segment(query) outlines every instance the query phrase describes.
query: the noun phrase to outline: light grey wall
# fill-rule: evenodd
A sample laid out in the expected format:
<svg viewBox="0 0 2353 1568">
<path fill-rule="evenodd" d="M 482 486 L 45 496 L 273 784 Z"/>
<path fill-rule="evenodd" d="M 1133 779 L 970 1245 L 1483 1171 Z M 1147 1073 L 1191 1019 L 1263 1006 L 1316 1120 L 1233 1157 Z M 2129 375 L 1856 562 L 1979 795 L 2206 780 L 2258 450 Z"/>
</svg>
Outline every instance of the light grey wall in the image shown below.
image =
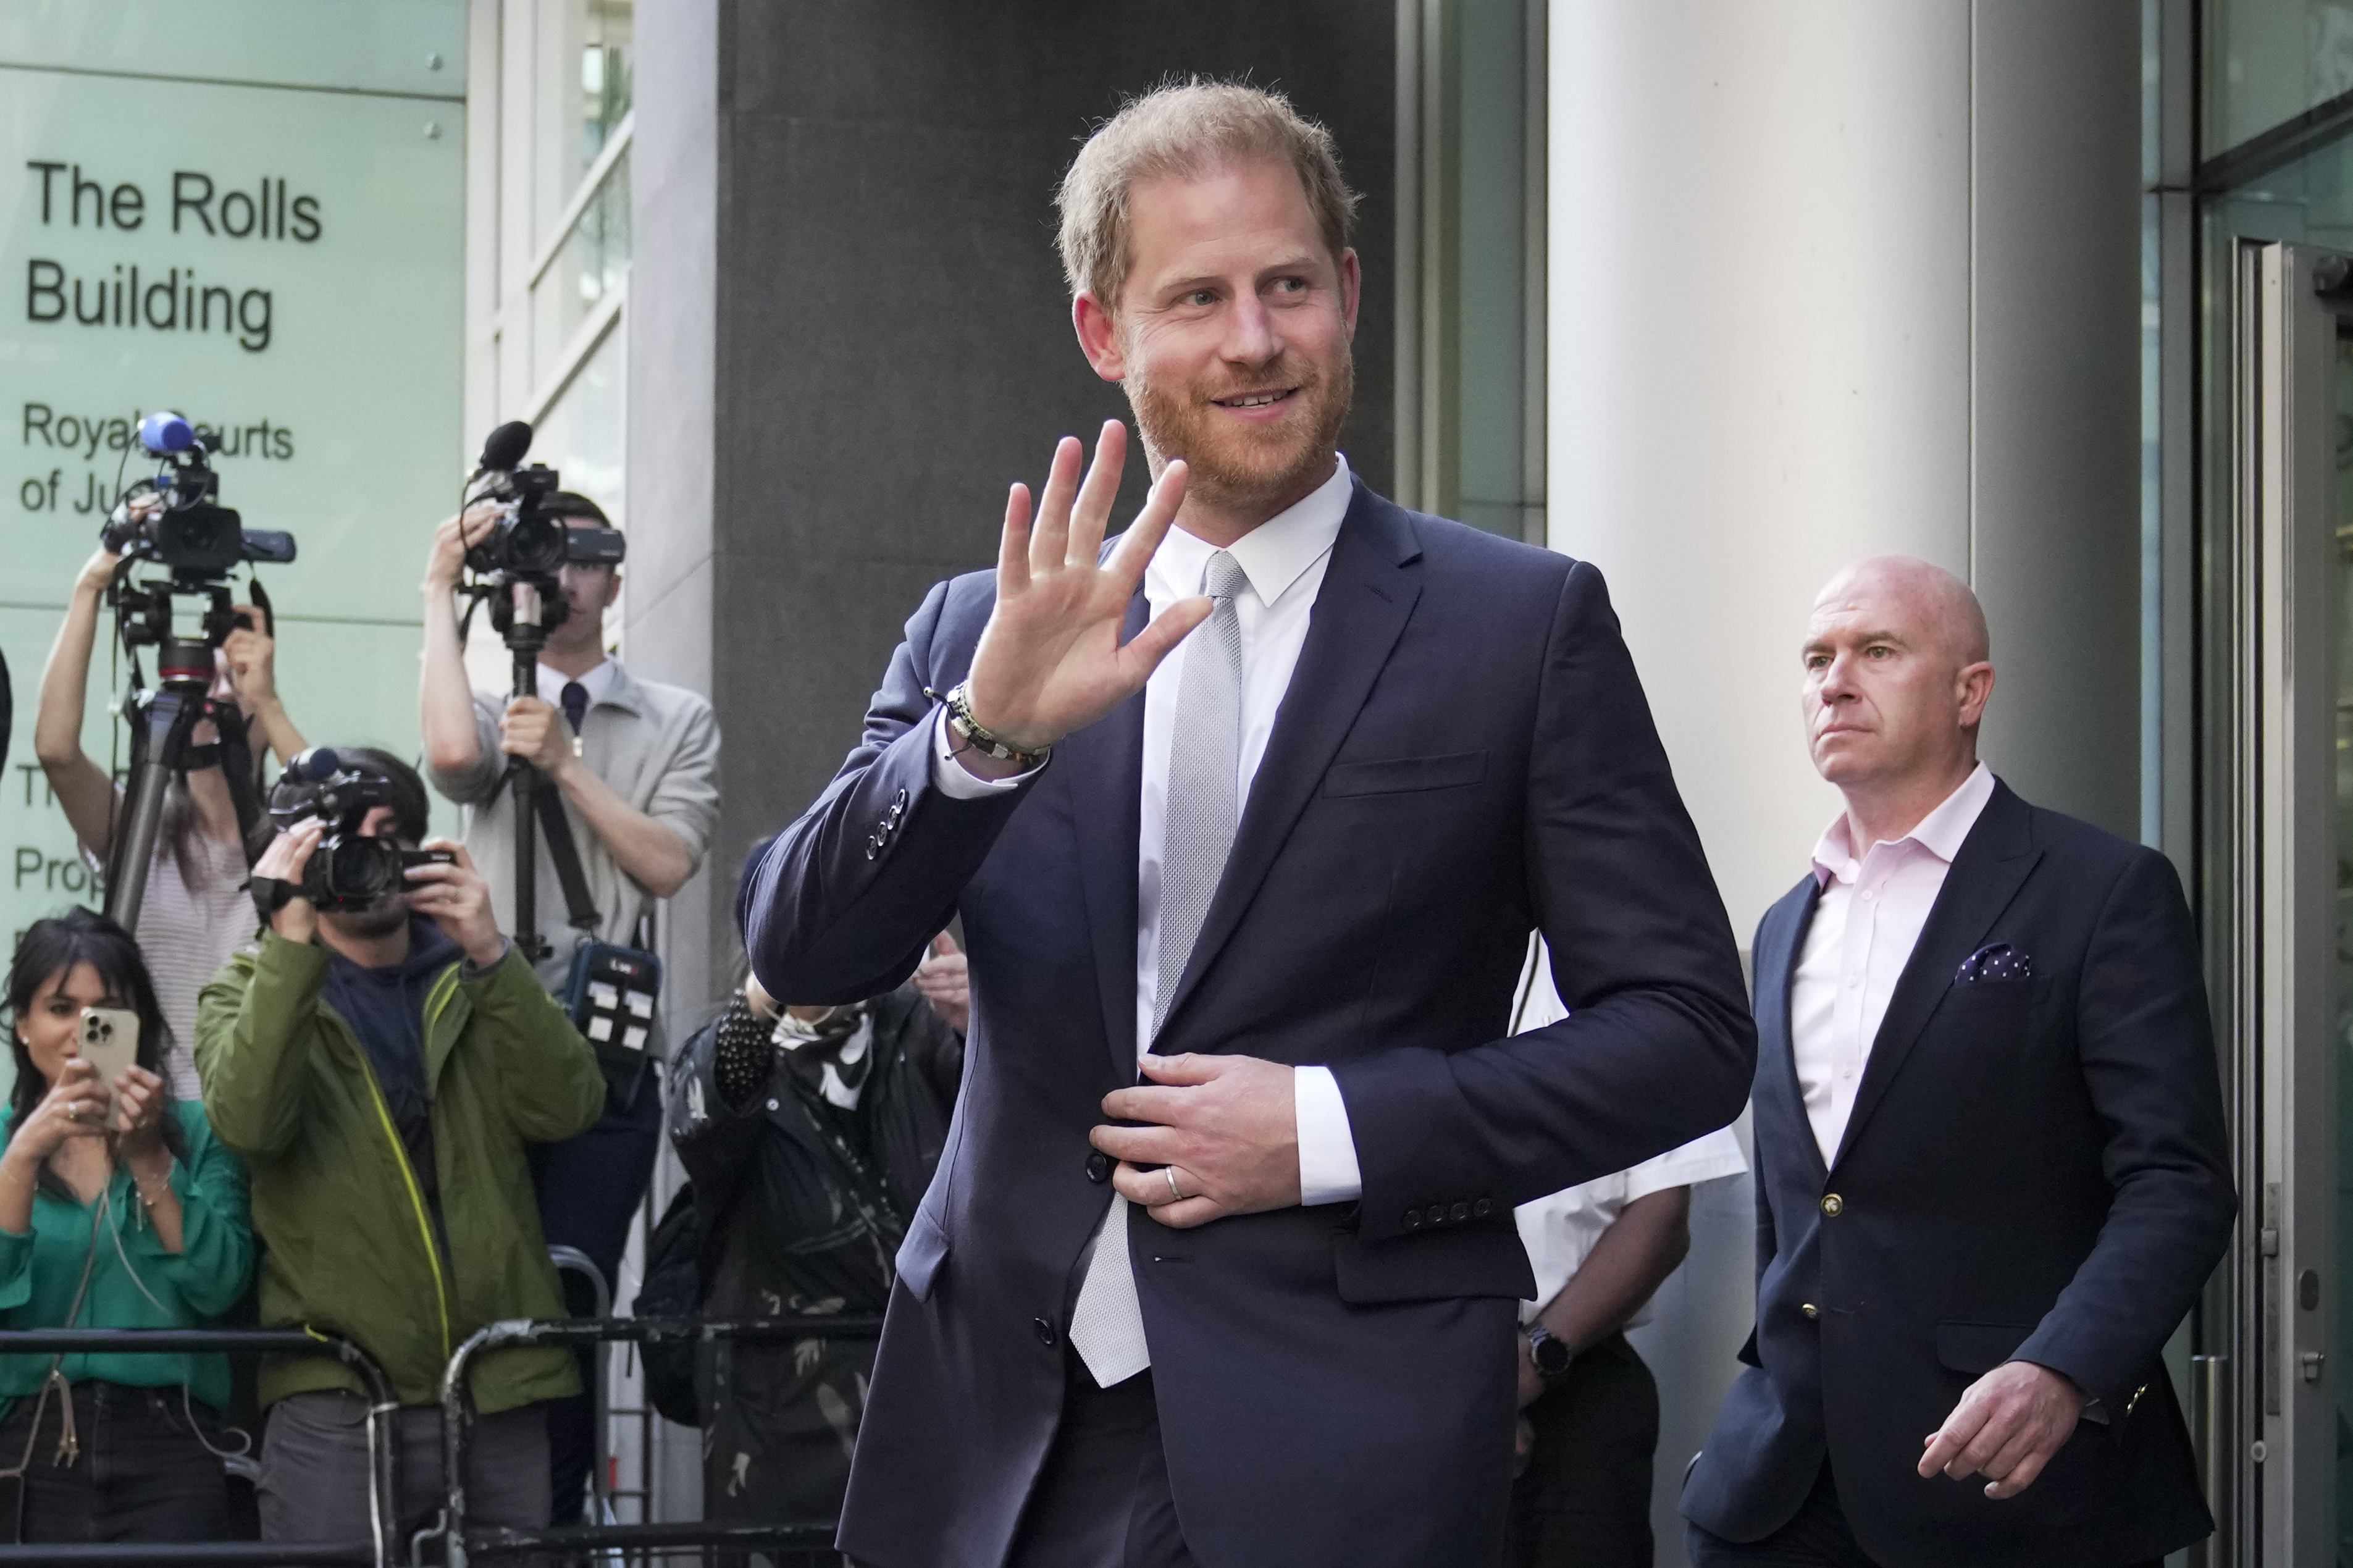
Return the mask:
<svg viewBox="0 0 2353 1568">
<path fill-rule="evenodd" d="M 2001 0 L 1810 0 L 1764 8 L 1708 0 L 1555 0 L 1551 10 L 1548 515 L 1552 542 L 1603 570 L 1738 932 L 1798 879 L 1837 798 L 1811 772 L 1799 730 L 1797 644 L 1813 593 L 1838 566 L 1866 552 L 1913 552 L 1972 577 L 1989 609 L 2000 679 L 1983 736 L 1987 759 L 2032 800 L 2138 834 L 2138 6 L 2017 5 Z M 1693 1253 L 1640 1339 L 1664 1404 L 1653 1510 L 1662 1564 L 1684 1561 L 1673 1500 L 1751 1322 L 1752 1247 L 1746 1178 L 1696 1194 Z"/>
<path fill-rule="evenodd" d="M 2023 796 L 2136 839 L 2140 837 L 2140 469 L 2139 344 L 2141 39 L 2137 6 L 2014 4 L 1982 0 L 1973 9 L 1971 580 L 1988 611 L 1998 684 L 1981 734 L 1985 756 Z"/>
<path fill-rule="evenodd" d="M 635 128 L 631 151 L 631 224 L 636 241 L 627 304 L 629 557 L 624 608 L 624 656 L 634 669 L 707 693 L 712 690 L 712 519 L 716 318 L 718 0 L 639 0 L 636 15 Z M 670 978 L 663 1000 L 670 1038 L 679 1041 L 699 1023 L 709 998 L 714 887 L 732 884 L 733 863 L 716 854 L 667 908 L 659 943 Z M 652 1519 L 690 1520 L 702 1517 L 701 1434 L 658 1419 L 649 1465 Z M 653 1187 L 657 1213 L 683 1179 L 666 1145 Z M 641 1247 L 634 1243 L 625 1268 L 625 1300 L 641 1280 Z"/>
</svg>

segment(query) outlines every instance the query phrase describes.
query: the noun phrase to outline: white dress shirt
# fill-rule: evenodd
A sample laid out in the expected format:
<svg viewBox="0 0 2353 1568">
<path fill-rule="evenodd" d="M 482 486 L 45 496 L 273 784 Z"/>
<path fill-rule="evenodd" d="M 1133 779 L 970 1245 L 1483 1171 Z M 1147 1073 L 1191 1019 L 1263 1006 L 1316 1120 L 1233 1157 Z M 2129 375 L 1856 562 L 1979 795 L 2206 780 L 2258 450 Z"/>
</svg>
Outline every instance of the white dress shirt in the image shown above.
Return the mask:
<svg viewBox="0 0 2353 1568">
<path fill-rule="evenodd" d="M 536 665 L 537 695 L 562 712 L 562 693 L 566 684 L 576 679 L 587 694 L 588 705 L 592 708 L 608 696 L 615 680 L 617 668 L 612 659 L 605 658 L 590 670 L 576 678 L 566 675 L 543 662 Z"/>
<path fill-rule="evenodd" d="M 1536 1281 L 1536 1295 L 1521 1304 L 1520 1321 L 1525 1326 L 1550 1304 L 1579 1269 L 1601 1237 L 1631 1202 L 1657 1192 L 1745 1173 L 1749 1166 L 1737 1134 L 1730 1125 L 1630 1168 L 1517 1206 L 1514 1218 Z M 1568 1016 L 1551 980 L 1547 949 L 1539 936 L 1531 942 L 1532 973 L 1524 968 L 1520 994 L 1529 998 L 1513 1026 L 1515 1034 L 1547 1026 Z M 1625 1328 L 1638 1327 L 1649 1321 L 1651 1305 L 1647 1300 L 1628 1320 Z"/>
<path fill-rule="evenodd" d="M 1314 605 L 1351 496 L 1350 471 L 1343 457 L 1329 479 L 1306 497 L 1225 548 L 1249 578 L 1250 589 L 1235 600 L 1242 663 L 1241 739 L 1238 755 L 1237 798 L 1244 806 L 1307 633 Z M 1143 733 L 1136 960 L 1136 1008 L 1138 1053 L 1149 1049 L 1157 984 L 1160 887 L 1171 745 L 1188 637 L 1165 658 L 1146 684 Z M 1294 1073 L 1295 1126 L 1300 1154 L 1303 1204 L 1352 1201 L 1362 1192 L 1360 1170 L 1344 1101 L 1327 1067 L 1299 1067 Z M 1147 568 L 1144 586 L 1150 616 L 1199 592 L 1208 559 L 1218 547 L 1173 527 Z M 968 798 L 1016 786 L 1026 776 L 984 781 L 953 760 L 944 711 L 934 726 L 934 784 L 953 797 Z"/>
<path fill-rule="evenodd" d="M 1875 842 L 1858 858 L 1852 849 L 1848 822 L 1843 813 L 1824 831 L 1813 854 L 1813 871 L 1821 891 L 1790 989 L 1790 1030 L 1795 1067 L 1809 1120 L 1826 1164 L 1834 1163 L 1871 1051 L 1898 979 L 1908 963 L 1955 857 L 1991 795 L 1996 781 L 1981 763 L 1968 777 L 1902 840 Z"/>
</svg>

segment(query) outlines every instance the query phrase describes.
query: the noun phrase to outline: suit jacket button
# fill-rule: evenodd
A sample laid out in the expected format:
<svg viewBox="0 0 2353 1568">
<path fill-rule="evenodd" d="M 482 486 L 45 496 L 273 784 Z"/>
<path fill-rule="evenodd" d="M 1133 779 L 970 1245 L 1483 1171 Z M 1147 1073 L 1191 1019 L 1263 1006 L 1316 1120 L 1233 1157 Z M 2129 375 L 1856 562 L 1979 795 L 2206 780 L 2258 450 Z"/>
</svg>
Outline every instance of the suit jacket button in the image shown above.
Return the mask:
<svg viewBox="0 0 2353 1568">
<path fill-rule="evenodd" d="M 1402 1227 L 1409 1231 L 1419 1228 L 1423 1222 L 1422 1213 L 1417 1208 L 1407 1210 L 1402 1218 Z"/>
<path fill-rule="evenodd" d="M 1816 1320 L 1819 1316 L 1819 1310 L 1813 1303 L 1802 1303 L 1799 1309 L 1802 1315 L 1809 1320 Z"/>
<path fill-rule="evenodd" d="M 894 807 L 902 809 L 909 804 L 910 798 L 909 792 L 902 787 L 896 791 L 893 802 Z"/>
<path fill-rule="evenodd" d="M 1468 1202 L 1458 1202 L 1453 1205 L 1449 1212 L 1449 1219 L 1455 1223 L 1466 1222 L 1471 1216 L 1471 1206 Z"/>
<path fill-rule="evenodd" d="M 881 841 L 871 834 L 866 843 L 865 858 L 870 861 L 875 860 L 878 857 L 881 847 Z"/>
<path fill-rule="evenodd" d="M 1441 1226 L 1447 1223 L 1448 1212 L 1446 1205 L 1440 1204 L 1432 1204 L 1427 1211 L 1426 1217 L 1432 1226 Z"/>
<path fill-rule="evenodd" d="M 1840 1194 L 1832 1193 L 1824 1195 L 1820 1202 L 1820 1212 L 1826 1216 L 1836 1218 L 1843 1213 L 1843 1201 Z"/>
<path fill-rule="evenodd" d="M 1039 1342 L 1047 1348 L 1053 1348 L 1058 1342 L 1059 1336 L 1053 1324 L 1047 1319 L 1040 1317 L 1032 1321 Z"/>
<path fill-rule="evenodd" d="M 1483 1218 L 1493 1213 L 1494 1205 L 1492 1199 L 1483 1197 L 1475 1202 L 1472 1206 L 1472 1211 L 1474 1216 Z"/>
<path fill-rule="evenodd" d="M 1100 1184 L 1107 1180 L 1113 1168 L 1113 1163 L 1110 1156 L 1099 1151 L 1089 1153 L 1085 1164 L 1087 1177 L 1092 1183 Z"/>
</svg>

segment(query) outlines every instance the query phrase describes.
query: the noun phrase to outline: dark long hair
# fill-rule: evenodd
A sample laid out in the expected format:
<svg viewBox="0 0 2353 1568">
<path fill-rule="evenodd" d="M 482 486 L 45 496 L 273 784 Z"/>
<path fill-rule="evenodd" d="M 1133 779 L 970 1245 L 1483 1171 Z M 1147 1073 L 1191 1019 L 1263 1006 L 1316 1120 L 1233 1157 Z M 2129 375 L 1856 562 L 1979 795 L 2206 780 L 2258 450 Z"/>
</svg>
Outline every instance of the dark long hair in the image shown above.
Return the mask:
<svg viewBox="0 0 2353 1568">
<path fill-rule="evenodd" d="M 159 1077 L 166 1077 L 163 1063 L 173 1038 L 136 941 L 111 918 L 83 908 L 75 908 L 59 916 L 36 921 L 23 934 L 7 973 L 5 1003 L 16 1079 L 8 1102 L 10 1131 L 35 1110 L 49 1089 L 16 1026 L 45 984 L 86 962 L 95 970 L 109 996 L 127 1001 L 142 1024 L 135 1062 Z M 165 1147 L 185 1163 L 187 1145 L 177 1120 L 167 1111 L 161 1123 Z M 55 1180 L 43 1171 L 44 1185 Z"/>
</svg>

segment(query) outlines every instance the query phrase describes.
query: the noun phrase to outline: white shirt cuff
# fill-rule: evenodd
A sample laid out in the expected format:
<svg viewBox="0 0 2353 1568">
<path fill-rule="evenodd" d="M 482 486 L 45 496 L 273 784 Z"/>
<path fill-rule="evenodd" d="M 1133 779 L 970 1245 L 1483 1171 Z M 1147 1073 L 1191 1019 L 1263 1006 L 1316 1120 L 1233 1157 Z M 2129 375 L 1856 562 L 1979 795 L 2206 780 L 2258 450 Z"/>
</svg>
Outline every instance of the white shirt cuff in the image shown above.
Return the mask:
<svg viewBox="0 0 2353 1568">
<path fill-rule="evenodd" d="M 955 760 L 947 726 L 945 707 L 937 710 L 933 725 L 933 784 L 950 798 L 964 800 L 978 799 L 1013 789 L 1034 775 L 1044 764 L 1002 779 L 984 778 L 971 772 Z"/>
<path fill-rule="evenodd" d="M 1345 1105 L 1332 1071 L 1325 1066 L 1294 1067 L 1294 1113 L 1303 1205 L 1313 1205 L 1354 1201 L 1361 1195 L 1363 1179 Z"/>
</svg>

